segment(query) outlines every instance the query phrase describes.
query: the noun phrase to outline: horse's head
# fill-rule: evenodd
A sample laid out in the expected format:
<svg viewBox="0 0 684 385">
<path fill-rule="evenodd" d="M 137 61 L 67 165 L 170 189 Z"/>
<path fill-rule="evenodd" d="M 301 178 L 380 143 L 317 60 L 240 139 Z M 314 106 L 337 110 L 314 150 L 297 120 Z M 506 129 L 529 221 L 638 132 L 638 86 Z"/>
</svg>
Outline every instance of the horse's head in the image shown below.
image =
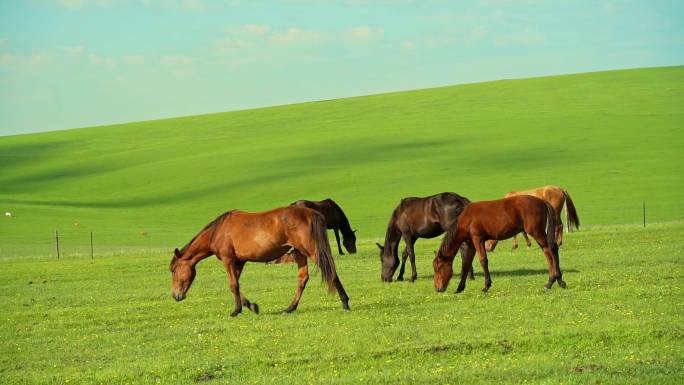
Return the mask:
<svg viewBox="0 0 684 385">
<path fill-rule="evenodd" d="M 356 248 L 356 238 L 355 234 L 356 230 L 353 230 L 352 232 L 345 236 L 344 235 L 343 244 L 346 250 L 351 254 L 352 254 L 356 253 L 357 249 Z"/>
<path fill-rule="evenodd" d="M 378 243 L 376 244 L 380 250 L 381 272 L 381 278 L 383 282 L 391 282 L 394 273 L 399 265 L 399 257 L 390 252 L 392 251 L 386 247 L 388 246 L 383 246 Z"/>
<path fill-rule="evenodd" d="M 435 257 L 433 261 L 434 275 L 434 281 L 435 289 L 439 292 L 445 291 L 453 274 L 453 258 L 449 259 L 441 255 L 439 251 L 434 251 Z"/>
<path fill-rule="evenodd" d="M 196 273 L 195 266 L 191 259 L 184 258 L 181 252 L 177 249 L 175 249 L 173 257 L 170 264 L 170 270 L 172 273 L 172 296 L 177 301 L 183 300 L 195 277 Z"/>
</svg>

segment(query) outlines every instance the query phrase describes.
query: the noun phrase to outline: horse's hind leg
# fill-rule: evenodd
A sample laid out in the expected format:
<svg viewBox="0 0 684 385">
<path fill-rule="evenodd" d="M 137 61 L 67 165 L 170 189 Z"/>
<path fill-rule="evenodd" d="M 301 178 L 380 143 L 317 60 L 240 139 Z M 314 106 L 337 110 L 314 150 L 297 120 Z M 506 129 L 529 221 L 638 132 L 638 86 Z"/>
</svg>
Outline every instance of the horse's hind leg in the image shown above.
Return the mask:
<svg viewBox="0 0 684 385">
<path fill-rule="evenodd" d="M 555 230 L 555 239 L 558 246 L 562 245 L 563 239 L 563 230 L 564 226 L 561 218 L 560 211 L 556 211 L 554 210 L 556 214 L 556 219 L 557 227 Z"/>
<path fill-rule="evenodd" d="M 547 261 L 548 269 L 548 283 L 544 286 L 547 290 L 551 288 L 556 279 L 556 271 L 557 269 L 554 256 L 550 247 L 549 246 L 544 233 L 542 232 L 531 234 L 543 250 L 544 255 Z"/>
<path fill-rule="evenodd" d="M 526 242 L 527 247 L 530 248 L 531 246 L 531 242 L 527 234 L 523 230 L 522 234 Z"/>
<path fill-rule="evenodd" d="M 512 241 L 512 248 L 513 250 L 517 249 L 519 245 L 518 246 L 517 238 L 517 234 L 513 236 Z"/>
<path fill-rule="evenodd" d="M 402 260 L 398 276 L 397 277 L 397 281 L 403 281 L 403 277 L 405 270 L 405 265 L 407 258 L 409 254 L 408 249 L 408 244 L 406 244 L 405 248 L 402 254 Z"/>
<path fill-rule="evenodd" d="M 484 243 L 480 238 L 473 239 L 473 243 L 478 252 L 479 256 L 480 263 L 482 267 L 484 275 L 485 284 L 482 290 L 483 292 L 487 292 L 491 286 L 491 279 L 490 274 L 488 268 L 488 261 Z"/>
<path fill-rule="evenodd" d="M 308 266 L 307 262 L 306 257 L 296 250 L 293 253 L 296 262 L 298 266 L 298 285 L 296 290 L 295 295 L 291 303 L 284 311 L 284 313 L 290 313 L 297 309 L 300 300 L 309 278 L 308 270 Z"/>
<path fill-rule="evenodd" d="M 339 231 L 337 227 L 336 226 L 333 230 L 336 240 L 339 254 L 342 255 L 344 255 L 343 251 L 341 247 L 340 242 Z"/>
<path fill-rule="evenodd" d="M 350 310 L 348 302 L 349 298 L 339 278 L 336 273 L 334 283 L 340 299 L 344 310 Z"/>
<path fill-rule="evenodd" d="M 559 286 L 564 289 L 568 285 L 566 285 L 565 281 L 562 280 L 562 273 L 560 269 L 559 258 L 559 249 L 558 245 L 552 245 L 554 246 L 550 249 L 554 257 L 555 267 L 555 279 Z"/>
</svg>

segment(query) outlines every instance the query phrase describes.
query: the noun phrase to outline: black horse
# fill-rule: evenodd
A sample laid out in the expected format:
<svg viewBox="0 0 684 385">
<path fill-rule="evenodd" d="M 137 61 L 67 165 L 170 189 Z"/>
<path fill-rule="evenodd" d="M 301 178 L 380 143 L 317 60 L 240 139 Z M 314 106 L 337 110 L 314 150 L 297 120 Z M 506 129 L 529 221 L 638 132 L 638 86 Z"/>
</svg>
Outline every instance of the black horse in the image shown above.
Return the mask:
<svg viewBox="0 0 684 385">
<path fill-rule="evenodd" d="M 355 234 L 356 230 L 352 230 L 349 222 L 345 214 L 339 205 L 330 198 L 320 201 L 299 200 L 291 204 L 292 205 L 307 207 L 322 213 L 326 220 L 326 228 L 333 230 L 337 243 L 339 254 L 344 256 L 340 243 L 339 232 L 342 232 L 343 240 L 343 244 L 346 250 L 351 254 L 356 253 L 356 238 Z"/>
<path fill-rule="evenodd" d="M 417 278 L 414 249 L 414 244 L 418 238 L 434 238 L 455 227 L 458 218 L 465 207 L 469 204 L 470 200 L 455 193 L 446 192 L 426 197 L 412 197 L 404 198 L 394 210 L 390 219 L 386 232 L 384 246 L 376 243 L 380 250 L 382 268 L 381 277 L 383 281 L 390 282 L 399 264 L 398 251 L 399 242 L 403 238 L 405 245 L 405 249 L 403 253 L 401 267 L 397 280 L 403 281 L 406 259 L 410 256 L 412 271 L 411 282 Z M 461 254 L 468 253 L 474 254 L 474 248 L 465 246 L 461 248 Z"/>
</svg>

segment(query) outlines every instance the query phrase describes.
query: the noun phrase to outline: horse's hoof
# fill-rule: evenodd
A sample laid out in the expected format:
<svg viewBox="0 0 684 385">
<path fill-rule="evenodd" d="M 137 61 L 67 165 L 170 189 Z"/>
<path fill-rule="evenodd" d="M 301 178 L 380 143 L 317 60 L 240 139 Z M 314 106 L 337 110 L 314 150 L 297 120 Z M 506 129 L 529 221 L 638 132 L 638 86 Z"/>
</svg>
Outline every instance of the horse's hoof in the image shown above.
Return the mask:
<svg viewBox="0 0 684 385">
<path fill-rule="evenodd" d="M 417 277 L 411 277 L 410 282 L 412 283 L 416 281 L 417 279 Z"/>
<path fill-rule="evenodd" d="M 456 289 L 455 293 L 458 294 L 464 291 L 465 287 L 466 286 L 460 286 Z"/>
<path fill-rule="evenodd" d="M 296 310 L 297 308 L 295 307 L 289 306 L 284 309 L 286 310 L 283 310 L 283 314 L 289 314 Z"/>
<path fill-rule="evenodd" d="M 551 289 L 552 285 L 552 283 L 546 283 L 548 284 L 544 285 L 544 288 L 547 290 Z"/>
<path fill-rule="evenodd" d="M 344 311 L 347 312 L 345 311 L 350 311 L 350 308 L 348 302 L 343 302 L 342 306 Z"/>
<path fill-rule="evenodd" d="M 558 284 L 559 286 L 564 289 L 568 286 L 567 285 L 565 281 L 560 281 L 559 279 Z"/>
<path fill-rule="evenodd" d="M 236 317 L 239 313 L 240 315 L 240 311 L 233 311 L 230 315 L 230 317 Z"/>
<path fill-rule="evenodd" d="M 259 310 L 260 311 L 259 307 L 256 303 L 252 303 L 249 305 L 249 309 L 256 314 L 259 314 Z"/>
<path fill-rule="evenodd" d="M 395 280 L 399 281 L 403 281 L 405 279 L 401 276 L 400 276 Z"/>
<path fill-rule="evenodd" d="M 484 288 L 483 286 L 482 292 L 486 293 L 487 291 L 488 293 L 489 287 L 485 286 Z"/>
</svg>

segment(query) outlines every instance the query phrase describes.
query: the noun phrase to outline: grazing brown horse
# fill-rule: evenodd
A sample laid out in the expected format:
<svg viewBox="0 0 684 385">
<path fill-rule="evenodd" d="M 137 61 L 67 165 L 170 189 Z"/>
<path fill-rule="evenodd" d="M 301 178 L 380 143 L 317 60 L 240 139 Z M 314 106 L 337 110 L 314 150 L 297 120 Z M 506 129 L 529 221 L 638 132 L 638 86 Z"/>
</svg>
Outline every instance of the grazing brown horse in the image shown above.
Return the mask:
<svg viewBox="0 0 684 385">
<path fill-rule="evenodd" d="M 351 254 L 356 253 L 356 238 L 355 234 L 356 230 L 352 230 L 349 222 L 344 212 L 336 202 L 329 198 L 321 201 L 298 200 L 291 205 L 307 207 L 320 212 L 325 217 L 327 229 L 332 229 L 334 233 L 340 255 L 344 255 L 340 243 L 339 232 L 342 232 L 343 240 L 343 244 L 346 250 Z"/>
<path fill-rule="evenodd" d="M 337 275 L 335 265 L 329 245 L 323 215 L 316 211 L 298 206 L 288 206 L 259 213 L 249 213 L 236 210 L 225 213 L 207 225 L 181 250 L 176 249 L 170 264 L 172 275 L 172 295 L 177 302 L 183 300 L 195 277 L 195 265 L 204 258 L 214 255 L 225 265 L 235 302 L 235 310 L 229 315 L 237 316 L 244 306 L 258 314 L 259 308 L 257 304 L 249 301 L 239 287 L 239 278 L 246 262 L 268 262 L 276 259 L 292 249 L 298 266 L 298 285 L 292 303 L 283 311 L 289 313 L 296 309 L 309 277 L 307 262 L 307 256 L 319 266 L 322 279 L 331 291 L 336 288 L 344 310 L 349 310 L 348 297 Z"/>
<path fill-rule="evenodd" d="M 556 241 L 560 247 L 563 243 L 563 224 L 561 218 L 561 210 L 565 204 L 568 220 L 568 226 L 573 226 L 577 229 L 580 223 L 574 204 L 567 190 L 556 186 L 550 185 L 534 189 L 523 191 L 514 191 L 506 194 L 504 198 L 521 195 L 530 195 L 541 199 L 547 202 L 553 207 L 556 214 L 556 220 L 558 224 L 556 231 Z M 491 240 L 486 243 L 487 251 L 494 251 L 497 244 L 497 240 Z M 515 235 L 512 240 L 514 249 L 518 248 L 517 235 Z M 523 234 L 528 248 L 531 246 L 531 242 L 524 231 Z"/>
<path fill-rule="evenodd" d="M 498 200 L 475 202 L 467 206 L 461 214 L 456 226 L 449 229 L 433 262 L 435 289 L 440 292 L 445 290 L 453 273 L 453 260 L 456 252 L 462 243 L 471 244 L 477 249 L 484 274 L 485 283 L 483 291 L 487 291 L 491 285 L 485 242 L 490 239 L 500 240 L 509 238 L 518 233 L 524 231 L 532 236 L 542 248 L 548 264 L 548 272 L 549 278 L 545 288 L 550 289 L 554 282 L 558 282 L 560 287 L 565 288 L 566 284 L 562 279 L 562 275 L 559 264 L 558 247 L 553 234 L 557 225 L 554 209 L 549 204 L 538 198 L 526 195 L 522 195 Z M 461 293 L 465 289 L 466 275 L 472 267 L 473 255 L 463 256 L 461 272 L 461 280 L 455 293 Z"/>
<path fill-rule="evenodd" d="M 435 238 L 454 226 L 464 208 L 470 203 L 468 199 L 457 194 L 449 192 L 445 192 L 427 197 L 412 197 L 404 198 L 394 210 L 387 227 L 384 245 L 376 244 L 380 249 L 381 268 L 381 277 L 383 281 L 390 282 L 399 264 L 398 251 L 399 242 L 403 238 L 405 245 L 405 249 L 403 253 L 401 267 L 397 280 L 402 281 L 404 273 L 407 256 L 410 257 L 412 268 L 411 282 L 415 281 L 417 274 L 415 262 L 414 245 L 418 238 Z M 469 254 L 474 255 L 474 249 L 462 250 L 462 255 Z"/>
</svg>

